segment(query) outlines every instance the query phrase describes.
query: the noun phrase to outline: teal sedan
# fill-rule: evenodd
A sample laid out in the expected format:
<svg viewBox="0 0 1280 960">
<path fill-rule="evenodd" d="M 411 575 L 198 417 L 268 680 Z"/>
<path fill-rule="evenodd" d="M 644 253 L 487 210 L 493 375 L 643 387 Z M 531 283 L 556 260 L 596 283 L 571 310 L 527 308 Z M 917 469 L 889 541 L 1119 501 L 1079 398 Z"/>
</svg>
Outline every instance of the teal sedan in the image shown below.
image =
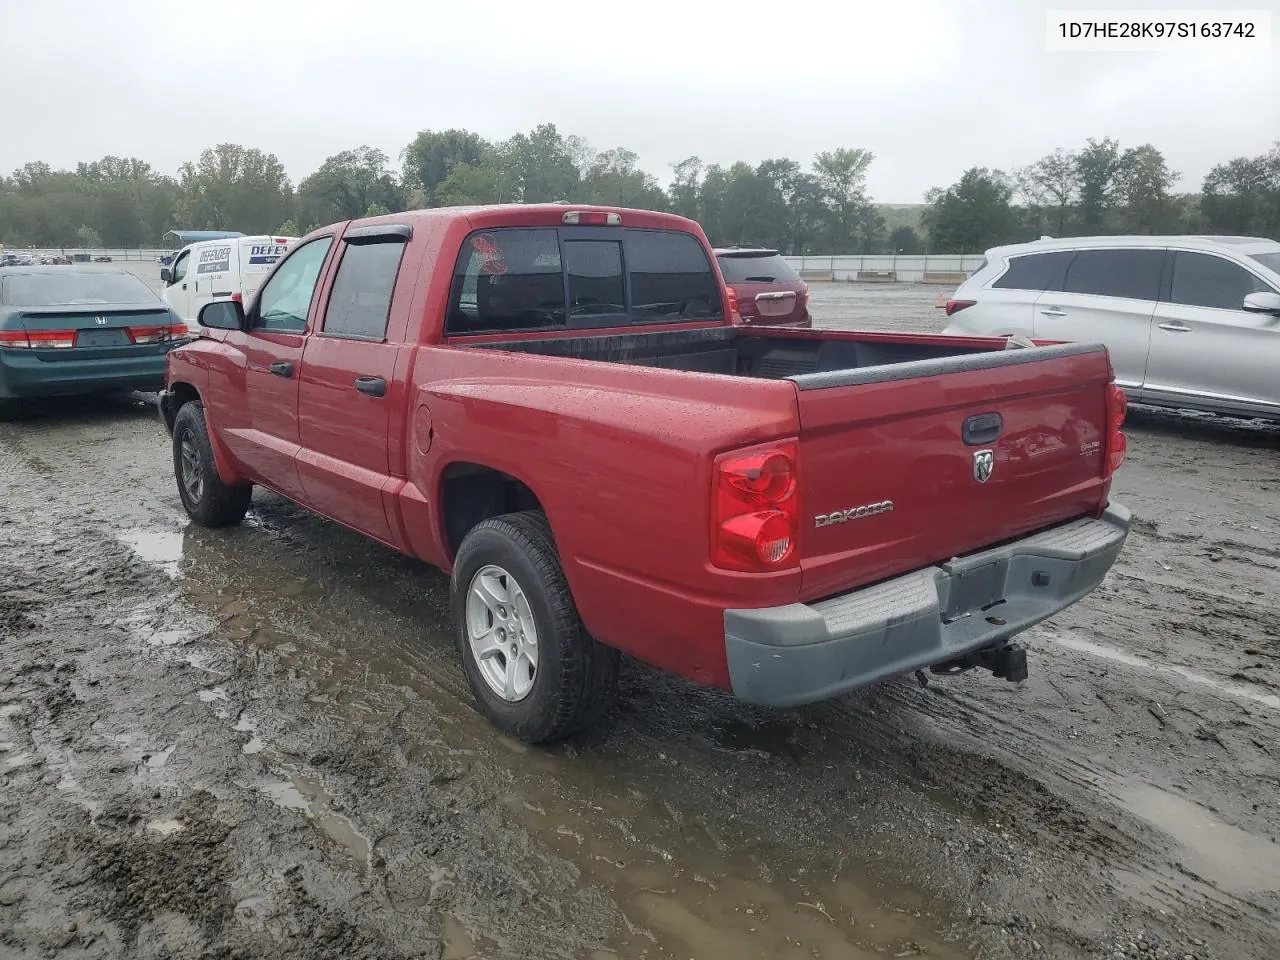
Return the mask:
<svg viewBox="0 0 1280 960">
<path fill-rule="evenodd" d="M 0 268 L 0 415 L 12 410 L 19 400 L 123 390 L 157 391 L 163 388 L 166 355 L 191 337 L 187 327 L 140 279 L 118 268 L 13 266 Z"/>
</svg>

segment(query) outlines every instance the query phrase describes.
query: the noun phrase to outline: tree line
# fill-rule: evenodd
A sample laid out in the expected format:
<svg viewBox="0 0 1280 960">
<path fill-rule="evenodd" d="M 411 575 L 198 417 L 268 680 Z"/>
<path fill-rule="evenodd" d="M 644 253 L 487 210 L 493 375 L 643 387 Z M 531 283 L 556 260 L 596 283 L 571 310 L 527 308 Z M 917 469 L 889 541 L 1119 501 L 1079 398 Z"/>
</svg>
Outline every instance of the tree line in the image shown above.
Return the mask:
<svg viewBox="0 0 1280 960">
<path fill-rule="evenodd" d="M 869 150 L 844 147 L 818 153 L 808 165 L 782 157 L 758 163 L 705 164 L 695 155 L 674 164 L 666 186 L 637 166 L 638 155 L 622 147 L 597 152 L 586 141 L 545 124 L 495 143 L 467 130 L 423 130 L 400 153 L 398 170 L 385 152 L 365 145 L 335 154 L 294 187 L 275 154 L 235 144 L 213 146 L 169 177 L 141 159 L 110 156 L 63 171 L 35 161 L 0 179 L 0 243 L 21 247 L 133 247 L 158 245 L 169 228 L 218 229 L 297 235 L 330 222 L 415 208 L 461 204 L 566 200 L 672 211 L 698 220 L 716 245 L 765 245 L 793 254 L 974 253 L 994 245 L 1039 237 L 1119 233 L 1224 233 L 1280 237 L 1280 143 L 1259 157 L 1239 157 L 1212 168 L 1196 194 L 1176 191 L 1180 178 L 1152 144 L 1123 148 L 1114 138 L 1091 139 L 1077 151 L 1059 149 L 1025 167 L 1006 172 L 975 166 L 955 183 L 928 191 L 925 204 L 894 207 L 875 203 L 867 193 L 866 176 L 875 157 Z"/>
</svg>

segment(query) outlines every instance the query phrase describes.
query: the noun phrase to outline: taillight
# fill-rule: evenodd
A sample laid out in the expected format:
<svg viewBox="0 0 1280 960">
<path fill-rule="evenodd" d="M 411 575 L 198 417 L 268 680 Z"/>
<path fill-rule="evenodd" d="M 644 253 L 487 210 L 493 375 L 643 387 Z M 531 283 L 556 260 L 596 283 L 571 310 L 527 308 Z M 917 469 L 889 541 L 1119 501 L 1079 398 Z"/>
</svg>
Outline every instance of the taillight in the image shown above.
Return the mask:
<svg viewBox="0 0 1280 960">
<path fill-rule="evenodd" d="M 1107 476 L 1115 473 L 1124 461 L 1127 450 L 1127 439 L 1121 428 L 1125 420 L 1127 412 L 1127 398 L 1123 390 L 1112 382 L 1108 387 L 1107 406 L 1107 437 L 1104 470 Z"/>
<path fill-rule="evenodd" d="M 800 304 L 802 308 L 807 306 L 809 291 L 809 285 L 805 282 L 801 282 Z"/>
<path fill-rule="evenodd" d="M 950 299 L 946 301 L 945 310 L 948 317 L 958 312 L 971 306 L 975 305 L 976 301 L 970 300 L 960 300 Z"/>
<path fill-rule="evenodd" d="M 739 301 L 735 289 L 731 286 L 726 286 L 728 301 L 729 318 L 732 323 L 741 322 L 741 317 L 739 309 Z"/>
<path fill-rule="evenodd" d="M 231 301 L 237 303 L 243 303 L 243 296 L 242 292 L 234 292 L 231 297 Z"/>
<path fill-rule="evenodd" d="M 135 344 L 148 344 L 164 342 L 189 336 L 189 331 L 185 324 L 168 324 L 164 325 L 127 327 L 127 332 L 131 342 Z"/>
<path fill-rule="evenodd" d="M 76 343 L 76 331 L 72 330 L 50 331 L 29 331 L 25 334 L 31 349 L 60 349 L 73 348 Z"/>
<path fill-rule="evenodd" d="M 800 511 L 797 445 L 795 441 L 783 441 L 721 455 L 714 464 L 711 542 L 711 562 L 721 568 L 751 572 L 762 572 L 783 568 L 793 563 L 797 553 Z"/>
<path fill-rule="evenodd" d="M 0 348 L 21 348 L 25 349 L 29 347 L 27 336 L 25 330 L 0 330 Z"/>
</svg>

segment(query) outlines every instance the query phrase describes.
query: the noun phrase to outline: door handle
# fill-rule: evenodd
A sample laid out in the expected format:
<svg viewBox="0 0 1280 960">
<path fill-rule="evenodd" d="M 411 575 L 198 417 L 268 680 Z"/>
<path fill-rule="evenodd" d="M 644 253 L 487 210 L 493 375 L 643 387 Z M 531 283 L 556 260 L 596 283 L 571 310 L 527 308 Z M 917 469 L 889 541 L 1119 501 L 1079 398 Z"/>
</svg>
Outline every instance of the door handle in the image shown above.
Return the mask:
<svg viewBox="0 0 1280 960">
<path fill-rule="evenodd" d="M 182 290 L 184 290 L 184 291 L 188 289 L 188 285 L 185 281 L 182 285 Z"/>
<path fill-rule="evenodd" d="M 269 369 L 270 373 L 279 376 L 287 378 L 291 378 L 293 374 L 294 366 L 292 362 L 286 361 L 277 361 L 270 364 Z"/>
<path fill-rule="evenodd" d="M 1067 312 L 1057 308 L 1041 310 L 1042 315 L 1054 317 L 1059 317 L 1066 316 Z"/>
<path fill-rule="evenodd" d="M 386 380 L 380 377 L 364 376 L 360 376 L 355 379 L 354 385 L 356 390 L 366 395 L 374 397 L 381 397 L 385 396 L 386 390 Z"/>
<path fill-rule="evenodd" d="M 1171 332 L 1191 332 L 1191 328 L 1180 323 L 1174 322 L 1158 323 L 1159 328 Z"/>
</svg>

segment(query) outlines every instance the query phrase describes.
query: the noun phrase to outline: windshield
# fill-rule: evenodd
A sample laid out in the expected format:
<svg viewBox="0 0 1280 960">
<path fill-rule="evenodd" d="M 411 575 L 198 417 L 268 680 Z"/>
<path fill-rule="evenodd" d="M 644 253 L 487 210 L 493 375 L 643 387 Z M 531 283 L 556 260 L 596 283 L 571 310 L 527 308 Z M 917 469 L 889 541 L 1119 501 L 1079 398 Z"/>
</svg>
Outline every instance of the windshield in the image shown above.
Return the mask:
<svg viewBox="0 0 1280 960">
<path fill-rule="evenodd" d="M 83 304 L 129 304 L 152 303 L 158 299 L 141 280 L 131 274 L 121 273 L 76 273 L 60 272 L 20 274 L 5 277 L 0 285 L 0 301 L 7 305 L 25 307 L 59 306 Z"/>
<path fill-rule="evenodd" d="M 1251 259 L 1261 264 L 1275 273 L 1280 275 L 1280 251 L 1268 253 L 1257 253 L 1249 255 Z"/>
<path fill-rule="evenodd" d="M 753 282 L 794 282 L 800 279 L 798 274 L 778 253 L 759 255 L 718 255 L 718 260 L 726 283 Z"/>
</svg>

